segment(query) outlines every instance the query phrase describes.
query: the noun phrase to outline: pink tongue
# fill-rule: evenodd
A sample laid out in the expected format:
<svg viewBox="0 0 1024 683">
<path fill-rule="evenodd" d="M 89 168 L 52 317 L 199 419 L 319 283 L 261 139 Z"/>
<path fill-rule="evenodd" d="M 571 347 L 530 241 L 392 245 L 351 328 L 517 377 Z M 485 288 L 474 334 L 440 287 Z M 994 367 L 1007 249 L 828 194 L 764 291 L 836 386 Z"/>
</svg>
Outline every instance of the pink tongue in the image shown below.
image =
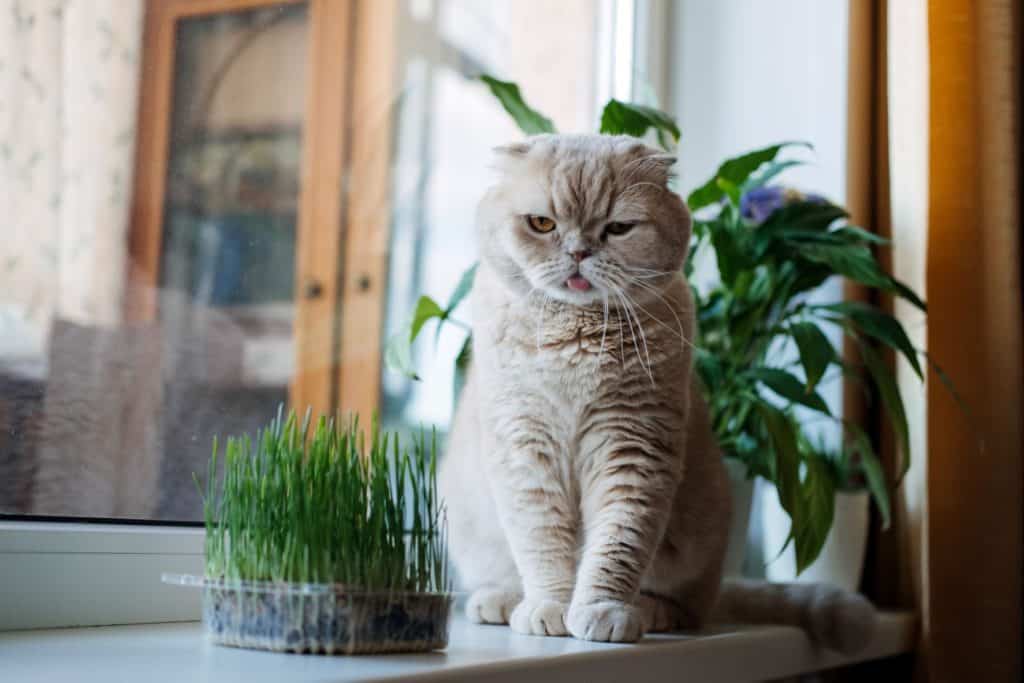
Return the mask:
<svg viewBox="0 0 1024 683">
<path fill-rule="evenodd" d="M 573 275 L 567 279 L 567 284 L 571 289 L 579 291 L 588 291 L 591 287 L 590 282 L 580 275 Z"/>
</svg>

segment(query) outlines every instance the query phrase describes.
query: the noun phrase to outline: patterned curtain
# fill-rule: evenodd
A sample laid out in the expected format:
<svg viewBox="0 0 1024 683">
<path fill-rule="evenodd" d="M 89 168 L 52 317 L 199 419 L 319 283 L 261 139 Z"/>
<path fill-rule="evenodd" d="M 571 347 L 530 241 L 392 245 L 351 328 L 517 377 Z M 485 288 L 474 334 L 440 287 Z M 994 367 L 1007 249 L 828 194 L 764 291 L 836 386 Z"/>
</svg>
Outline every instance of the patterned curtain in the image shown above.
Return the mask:
<svg viewBox="0 0 1024 683">
<path fill-rule="evenodd" d="M 41 346 L 55 315 L 85 324 L 116 325 L 121 315 L 132 177 L 143 7 L 143 0 L 0 0 L 0 363 L 6 353 L 43 353 Z"/>
</svg>

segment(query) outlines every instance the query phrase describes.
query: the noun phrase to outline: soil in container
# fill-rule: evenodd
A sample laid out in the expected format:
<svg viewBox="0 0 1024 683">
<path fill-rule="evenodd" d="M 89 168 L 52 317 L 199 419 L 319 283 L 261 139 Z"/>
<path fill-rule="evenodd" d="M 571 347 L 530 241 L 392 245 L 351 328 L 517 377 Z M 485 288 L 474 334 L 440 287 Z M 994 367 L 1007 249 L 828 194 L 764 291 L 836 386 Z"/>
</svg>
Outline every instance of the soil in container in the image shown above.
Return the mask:
<svg viewBox="0 0 1024 683">
<path fill-rule="evenodd" d="M 203 586 L 203 622 L 212 641 L 221 645 L 300 653 L 345 654 L 371 654 L 431 651 L 446 648 L 448 640 L 448 621 L 452 597 L 446 593 L 375 592 L 354 590 L 341 586 L 260 582 L 227 582 L 188 577 L 192 581 L 177 579 L 175 583 Z"/>
</svg>

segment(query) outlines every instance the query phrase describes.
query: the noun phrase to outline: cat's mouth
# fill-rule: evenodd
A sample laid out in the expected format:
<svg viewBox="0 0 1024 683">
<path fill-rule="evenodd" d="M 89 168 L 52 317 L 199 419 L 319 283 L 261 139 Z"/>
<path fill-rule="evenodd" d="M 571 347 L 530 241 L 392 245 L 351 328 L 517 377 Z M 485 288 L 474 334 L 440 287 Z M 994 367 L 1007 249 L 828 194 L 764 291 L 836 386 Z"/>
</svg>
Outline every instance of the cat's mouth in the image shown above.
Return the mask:
<svg viewBox="0 0 1024 683">
<path fill-rule="evenodd" d="M 575 273 L 566 280 L 566 286 L 573 290 L 582 292 L 590 290 L 592 286 L 590 282 L 578 272 Z"/>
</svg>

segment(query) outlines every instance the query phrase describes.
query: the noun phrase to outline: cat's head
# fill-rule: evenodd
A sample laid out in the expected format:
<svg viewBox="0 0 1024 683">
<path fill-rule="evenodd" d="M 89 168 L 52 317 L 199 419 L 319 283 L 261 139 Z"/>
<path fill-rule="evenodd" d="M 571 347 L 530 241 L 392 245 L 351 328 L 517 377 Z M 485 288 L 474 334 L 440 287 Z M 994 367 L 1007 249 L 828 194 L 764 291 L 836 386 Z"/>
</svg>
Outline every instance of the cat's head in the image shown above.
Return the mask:
<svg viewBox="0 0 1024 683">
<path fill-rule="evenodd" d="M 683 266 L 690 239 L 691 219 L 683 200 L 667 187 L 673 158 L 629 136 L 577 135 L 542 135 L 497 150 L 500 179 L 482 199 L 477 216 L 482 256 L 512 288 L 524 294 L 537 290 L 557 300 L 583 306 L 609 300 L 614 307 L 623 292 L 633 299 L 644 299 Z"/>
</svg>

